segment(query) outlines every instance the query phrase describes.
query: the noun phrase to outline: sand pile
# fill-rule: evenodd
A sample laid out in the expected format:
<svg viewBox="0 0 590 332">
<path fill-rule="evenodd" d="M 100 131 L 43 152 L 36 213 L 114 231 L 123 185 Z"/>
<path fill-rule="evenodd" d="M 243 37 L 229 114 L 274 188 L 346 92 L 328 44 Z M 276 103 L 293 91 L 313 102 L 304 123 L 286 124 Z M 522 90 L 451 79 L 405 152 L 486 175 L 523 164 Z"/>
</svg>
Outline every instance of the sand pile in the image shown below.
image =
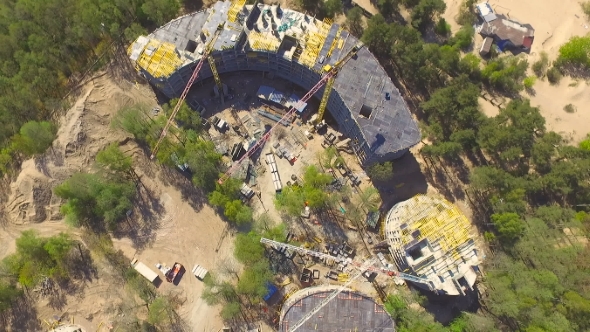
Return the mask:
<svg viewBox="0 0 590 332">
<path fill-rule="evenodd" d="M 131 105 L 137 101 L 144 101 L 150 98 L 134 85 L 126 81 L 116 84 L 112 78 L 107 75 L 103 75 L 98 77 L 84 88 L 82 95 L 60 121 L 59 128 L 56 139 L 50 149 L 44 154 L 25 161 L 22 165 L 22 171 L 10 187 L 10 194 L 5 208 L 9 221 L 16 224 L 38 223 L 48 220 L 57 220 L 61 219 L 59 208 L 62 202 L 60 198 L 54 195 L 52 189 L 77 171 L 91 171 L 96 153 L 113 141 L 122 141 L 127 137 L 123 134 L 112 130 L 109 125 L 114 114 L 122 107 Z"/>
</svg>

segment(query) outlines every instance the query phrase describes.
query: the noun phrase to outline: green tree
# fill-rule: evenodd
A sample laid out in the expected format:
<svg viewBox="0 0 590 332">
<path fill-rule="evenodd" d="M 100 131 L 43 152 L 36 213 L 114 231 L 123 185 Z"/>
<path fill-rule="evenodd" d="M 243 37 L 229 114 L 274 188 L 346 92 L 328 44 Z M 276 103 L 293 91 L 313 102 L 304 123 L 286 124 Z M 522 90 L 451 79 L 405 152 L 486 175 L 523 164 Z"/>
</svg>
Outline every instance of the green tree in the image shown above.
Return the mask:
<svg viewBox="0 0 590 332">
<path fill-rule="evenodd" d="M 440 0 L 420 0 L 416 6 L 412 9 L 411 16 L 411 22 L 412 26 L 420 30 L 422 30 L 429 24 L 437 17 L 445 11 L 446 5 L 444 1 Z"/>
<path fill-rule="evenodd" d="M 444 18 L 440 18 L 436 24 L 434 29 L 437 34 L 443 37 L 445 37 L 449 36 L 451 32 L 451 28 L 450 24 L 448 24 Z"/>
<path fill-rule="evenodd" d="M 136 140 L 147 141 L 150 137 L 152 135 L 156 134 L 155 122 L 148 117 L 145 105 L 138 104 L 129 107 L 125 107 L 120 109 L 113 118 L 111 125 L 115 128 L 123 130 L 133 135 Z"/>
<path fill-rule="evenodd" d="M 378 0 L 377 3 L 377 7 L 379 10 L 380 14 L 387 18 L 391 17 L 394 13 L 398 11 L 398 4 L 399 6 L 398 0 Z"/>
<path fill-rule="evenodd" d="M 29 121 L 22 126 L 20 130 L 20 135 L 15 139 L 17 148 L 18 149 L 28 155 L 43 153 L 52 143 L 55 138 L 56 130 L 52 124 L 44 121 L 40 122 L 33 121 Z"/>
<path fill-rule="evenodd" d="M 393 162 L 384 162 L 382 163 L 376 163 L 369 167 L 367 174 L 371 177 L 373 181 L 386 181 L 390 180 L 393 176 Z"/>
<path fill-rule="evenodd" d="M 223 320 L 228 320 L 232 319 L 238 316 L 241 312 L 241 307 L 240 303 L 236 302 L 230 302 L 226 304 L 225 304 L 222 309 L 220 314 Z"/>
<path fill-rule="evenodd" d="M 245 264 L 252 264 L 258 261 L 261 261 L 264 257 L 264 248 L 260 242 L 261 236 L 257 233 L 252 231 L 246 234 L 242 233 L 238 234 L 235 241 L 234 256 L 241 262 Z"/>
<path fill-rule="evenodd" d="M 4 312 L 11 308 L 13 303 L 23 295 L 22 291 L 18 289 L 13 285 L 4 282 L 0 282 L 0 313 Z"/>
<path fill-rule="evenodd" d="M 492 214 L 491 217 L 492 221 L 498 232 L 500 236 L 500 239 L 510 242 L 515 240 L 522 236 L 525 228 L 523 221 L 518 214 L 514 213 L 503 213 L 499 214 Z"/>
<path fill-rule="evenodd" d="M 361 39 L 377 56 L 384 56 L 388 55 L 394 38 L 394 32 L 389 24 L 388 25 L 384 18 L 381 14 L 377 14 L 367 21 L 367 27 L 364 32 Z"/>
<path fill-rule="evenodd" d="M 214 191 L 216 187 L 215 183 L 220 173 L 221 155 L 216 152 L 213 142 L 212 142 L 199 139 L 194 142 L 190 142 L 186 144 L 183 160 L 187 163 L 192 173 L 192 181 L 194 185 L 208 192 Z"/>
<path fill-rule="evenodd" d="M 355 36 L 359 37 L 363 35 L 363 13 L 361 7 L 356 6 L 346 12 L 346 25 L 350 32 Z"/>
<path fill-rule="evenodd" d="M 450 41 L 450 43 L 462 50 L 466 50 L 472 45 L 475 32 L 475 29 L 470 25 L 465 25 L 459 29 Z"/>
<path fill-rule="evenodd" d="M 559 55 L 557 60 L 557 64 L 561 66 L 565 65 L 569 65 L 580 66 L 586 68 L 590 68 L 590 57 L 589 53 L 590 49 L 590 37 L 586 36 L 574 36 L 566 43 L 561 46 L 559 50 Z"/>
<path fill-rule="evenodd" d="M 112 172 L 117 176 L 124 174 L 129 178 L 135 178 L 135 173 L 132 166 L 132 161 L 131 157 L 125 155 L 120 149 L 117 143 L 112 143 L 102 150 L 97 153 L 96 157 L 96 161 L 98 165 Z"/>
<path fill-rule="evenodd" d="M 151 324 L 162 327 L 171 324 L 174 313 L 170 302 L 167 298 L 163 297 L 158 297 L 153 301 L 149 307 L 148 316 L 148 322 Z"/>
<path fill-rule="evenodd" d="M 75 173 L 72 177 L 62 183 L 54 188 L 54 194 L 68 201 L 61 207 L 61 211 L 66 217 L 66 221 L 74 226 L 79 226 L 83 223 L 95 226 L 102 225 L 103 220 L 108 228 L 112 230 L 116 227 L 118 221 L 122 219 L 127 211 L 132 208 L 132 204 L 131 199 L 135 196 L 136 190 L 135 186 L 131 183 L 127 181 L 113 181 L 102 179 L 95 174 Z"/>
<path fill-rule="evenodd" d="M 271 281 L 273 276 L 269 268 L 268 262 L 263 260 L 254 263 L 246 267 L 237 285 L 237 292 L 246 296 L 255 301 L 260 300 L 268 292 L 267 287 L 267 283 Z"/>
<path fill-rule="evenodd" d="M 332 18 L 336 16 L 337 15 L 342 13 L 342 1 L 340 0 L 326 0 L 323 6 L 326 13 L 326 16 Z"/>
<path fill-rule="evenodd" d="M 141 11 L 155 23 L 158 25 L 162 25 L 172 19 L 176 17 L 180 9 L 180 3 L 175 0 L 152 0 L 146 1 L 141 5 Z"/>
</svg>

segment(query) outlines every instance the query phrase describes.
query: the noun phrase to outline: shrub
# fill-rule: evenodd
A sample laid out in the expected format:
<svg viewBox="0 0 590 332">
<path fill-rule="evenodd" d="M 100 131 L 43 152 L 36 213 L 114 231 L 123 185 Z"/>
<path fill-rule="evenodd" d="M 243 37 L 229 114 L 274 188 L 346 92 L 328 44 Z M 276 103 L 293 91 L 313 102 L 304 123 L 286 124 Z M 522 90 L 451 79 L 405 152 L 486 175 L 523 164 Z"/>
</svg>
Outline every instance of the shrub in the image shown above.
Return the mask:
<svg viewBox="0 0 590 332">
<path fill-rule="evenodd" d="M 549 82 L 552 84 L 558 84 L 562 77 L 562 74 L 560 70 L 554 66 L 547 70 L 546 74 Z"/>
<path fill-rule="evenodd" d="M 546 52 L 541 52 L 539 60 L 533 63 L 532 68 L 533 71 L 537 77 L 543 77 L 545 74 L 549 61 L 548 56 Z"/>
<path fill-rule="evenodd" d="M 448 36 L 451 32 L 451 28 L 444 18 L 440 18 L 435 27 L 435 31 L 438 35 L 443 36 Z"/>
<path fill-rule="evenodd" d="M 566 104 L 568 105 L 564 106 L 564 111 L 568 113 L 575 113 L 576 111 L 576 107 L 572 104 Z"/>
<path fill-rule="evenodd" d="M 532 89 L 536 81 L 537 77 L 535 76 L 528 76 L 530 77 L 526 77 L 523 81 L 523 83 L 526 89 Z"/>
</svg>

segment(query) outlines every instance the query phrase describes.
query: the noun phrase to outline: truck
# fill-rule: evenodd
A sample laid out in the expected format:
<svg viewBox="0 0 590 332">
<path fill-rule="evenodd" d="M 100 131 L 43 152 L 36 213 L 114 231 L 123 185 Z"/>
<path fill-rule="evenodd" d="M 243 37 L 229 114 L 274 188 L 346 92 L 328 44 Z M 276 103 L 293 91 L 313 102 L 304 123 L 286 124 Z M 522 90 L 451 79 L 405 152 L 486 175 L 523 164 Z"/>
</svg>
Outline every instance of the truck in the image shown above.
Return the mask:
<svg viewBox="0 0 590 332">
<path fill-rule="evenodd" d="M 166 280 L 172 284 L 182 269 L 183 268 L 182 264 L 175 262 L 177 263 L 174 263 L 173 267 L 169 269 L 168 270 L 165 274 Z"/>
<path fill-rule="evenodd" d="M 157 278 L 158 280 L 158 274 L 152 270 L 147 266 L 141 262 L 138 261 L 138 259 L 134 259 L 131 263 L 131 264 L 136 271 L 147 279 L 151 282 L 153 283 Z"/>
</svg>

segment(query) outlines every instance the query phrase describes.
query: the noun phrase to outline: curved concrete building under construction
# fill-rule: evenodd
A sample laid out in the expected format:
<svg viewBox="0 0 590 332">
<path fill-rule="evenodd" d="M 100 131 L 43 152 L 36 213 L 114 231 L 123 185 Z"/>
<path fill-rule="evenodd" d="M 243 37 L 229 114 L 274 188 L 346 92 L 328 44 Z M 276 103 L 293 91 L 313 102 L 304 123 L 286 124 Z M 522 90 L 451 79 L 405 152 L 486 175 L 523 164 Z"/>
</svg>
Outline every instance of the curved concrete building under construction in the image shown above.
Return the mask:
<svg viewBox="0 0 590 332">
<path fill-rule="evenodd" d="M 377 303 L 371 298 L 351 290 L 344 290 L 321 308 L 317 313 L 310 316 L 310 312 L 339 287 L 335 286 L 322 286 L 302 289 L 289 297 L 282 306 L 280 316 L 279 332 L 289 332 L 294 326 L 304 320 L 303 324 L 296 330 L 300 332 L 310 331 L 308 332 L 357 331 L 368 331 L 395 332 L 395 324 L 392 318 L 385 310 L 383 306 Z"/>
<path fill-rule="evenodd" d="M 463 295 L 473 287 L 477 277 L 478 265 L 480 261 L 479 253 L 474 241 L 470 234 L 471 224 L 458 208 L 446 200 L 422 195 L 419 195 L 397 204 L 386 214 L 384 228 L 385 236 L 390 247 L 390 251 L 400 271 L 426 279 L 428 284 L 415 284 L 418 286 L 436 291 L 439 295 Z"/>
<path fill-rule="evenodd" d="M 163 26 L 147 36 L 140 36 L 129 48 L 129 54 L 137 69 L 154 86 L 168 97 L 173 98 L 180 96 L 208 43 L 215 38 L 209 60 L 214 62 L 218 73 L 253 71 L 264 72 L 268 78 L 277 77 L 287 80 L 308 91 L 321 79 L 322 70 L 327 65 L 334 65 L 360 42 L 340 26 L 329 21 L 319 21 L 310 16 L 274 5 L 257 4 L 245 6 L 245 0 L 218 1 L 212 8 L 180 17 Z M 401 95 L 377 60 L 366 47 L 362 47 L 353 59 L 349 60 L 339 72 L 327 105 L 327 110 L 336 121 L 340 132 L 351 139 L 354 151 L 364 164 L 398 158 L 421 139 L 419 129 Z M 213 72 L 209 64 L 204 64 L 194 86 L 202 85 L 203 81 L 213 76 Z M 202 111 L 205 107 L 188 93 L 187 102 L 195 110 Z M 321 99 L 323 88 L 316 92 L 315 96 Z"/>
</svg>

